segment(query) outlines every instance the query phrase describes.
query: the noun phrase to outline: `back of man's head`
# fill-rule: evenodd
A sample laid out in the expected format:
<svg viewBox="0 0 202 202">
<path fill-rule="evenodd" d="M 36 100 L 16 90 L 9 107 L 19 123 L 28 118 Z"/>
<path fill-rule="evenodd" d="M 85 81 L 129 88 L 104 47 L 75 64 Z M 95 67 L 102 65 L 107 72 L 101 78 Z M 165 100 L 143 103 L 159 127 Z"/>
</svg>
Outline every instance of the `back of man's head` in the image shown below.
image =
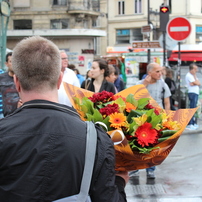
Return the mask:
<svg viewBox="0 0 202 202">
<path fill-rule="evenodd" d="M 12 64 L 13 62 L 13 69 L 16 76 L 18 78 L 22 88 L 27 91 L 32 90 L 39 90 L 39 92 L 41 88 L 47 88 L 52 89 L 57 86 L 57 82 L 60 74 L 61 68 L 60 55 L 58 47 L 54 43 L 49 40 L 39 36 L 29 37 L 24 39 L 17 44 L 13 51 Z"/>
</svg>

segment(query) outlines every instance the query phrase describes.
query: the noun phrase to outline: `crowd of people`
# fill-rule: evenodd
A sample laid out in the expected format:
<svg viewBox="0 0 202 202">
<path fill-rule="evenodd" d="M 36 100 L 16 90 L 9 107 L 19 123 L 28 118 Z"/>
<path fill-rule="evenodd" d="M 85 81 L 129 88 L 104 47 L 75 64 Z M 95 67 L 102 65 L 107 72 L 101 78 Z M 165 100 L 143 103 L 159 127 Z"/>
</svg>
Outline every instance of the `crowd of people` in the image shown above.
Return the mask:
<svg viewBox="0 0 202 202">
<path fill-rule="evenodd" d="M 0 196 L 1 202 L 16 201 L 14 202 L 29 201 L 53 201 L 77 194 L 79 193 L 85 160 L 86 136 L 87 127 L 85 122 L 80 119 L 76 111 L 73 107 L 65 91 L 64 82 L 86 89 L 93 92 L 101 92 L 104 90 L 115 94 L 125 89 L 125 86 L 117 67 L 107 63 L 105 59 L 95 59 L 92 63 L 92 68 L 86 72 L 86 78 L 80 74 L 79 70 L 73 65 L 68 63 L 68 54 L 63 50 L 59 50 L 57 46 L 52 42 L 45 38 L 37 36 L 33 36 L 24 39 L 17 44 L 12 53 L 6 55 L 6 65 L 9 71 L 0 73 L 0 91 L 2 98 L 2 117 L 0 121 L 1 126 L 0 137 Z M 138 170 L 127 172 L 115 172 L 115 153 L 113 144 L 108 134 L 103 131 L 99 126 L 95 126 L 97 134 L 97 142 L 96 155 L 92 177 L 89 192 L 91 200 L 96 202 L 107 201 L 116 202 L 127 201 L 124 188 L 129 179 L 129 176 L 138 176 Z M 174 102 L 172 96 L 175 93 L 176 87 L 173 81 L 173 72 L 168 68 L 162 67 L 156 63 L 150 63 L 147 67 L 147 73 L 143 79 L 138 82 L 146 87 L 151 95 L 161 107 L 167 110 L 175 110 Z M 188 87 L 188 94 L 191 108 L 195 108 L 198 98 L 200 82 L 196 76 L 197 68 L 196 64 L 191 64 L 189 73 L 185 76 Z M 155 179 L 154 171 L 155 167 L 146 168 L 147 178 L 151 179 Z M 187 127 L 192 129 L 197 127 L 193 117 Z"/>
</svg>

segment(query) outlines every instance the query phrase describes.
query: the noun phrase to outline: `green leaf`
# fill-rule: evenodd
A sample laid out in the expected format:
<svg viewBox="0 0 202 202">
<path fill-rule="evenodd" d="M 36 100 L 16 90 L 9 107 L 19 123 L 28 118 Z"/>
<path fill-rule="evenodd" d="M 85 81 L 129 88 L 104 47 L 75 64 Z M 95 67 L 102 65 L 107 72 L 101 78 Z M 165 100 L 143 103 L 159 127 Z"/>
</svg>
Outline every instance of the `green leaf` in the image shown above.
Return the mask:
<svg viewBox="0 0 202 202">
<path fill-rule="evenodd" d="M 129 94 L 126 98 L 126 101 L 132 104 L 136 107 L 138 106 L 138 101 L 136 100 L 135 99 L 133 94 Z"/>
<path fill-rule="evenodd" d="M 155 115 L 157 116 L 152 116 L 152 119 L 150 123 L 151 123 L 153 128 L 155 128 L 157 124 L 161 124 L 162 123 L 162 119 L 160 115 Z"/>
<path fill-rule="evenodd" d="M 161 132 L 162 136 L 160 137 L 163 138 L 164 137 L 171 136 L 177 132 L 177 130 L 164 130 L 162 131 Z"/>
<path fill-rule="evenodd" d="M 129 141 L 129 144 L 132 150 L 138 150 L 139 152 L 140 153 L 145 154 L 149 154 L 152 150 L 157 149 L 161 148 L 159 147 L 141 147 L 136 145 L 135 143 L 136 139 L 133 139 L 135 140 Z"/>
<path fill-rule="evenodd" d="M 142 98 L 138 100 L 138 109 L 144 109 L 144 108 L 149 102 L 150 98 Z"/>
<path fill-rule="evenodd" d="M 94 122 L 101 121 L 102 123 L 103 119 L 102 114 L 96 109 L 95 108 L 93 115 L 92 113 L 93 119 Z"/>
<path fill-rule="evenodd" d="M 109 121 L 109 117 L 108 115 L 105 119 L 104 118 L 102 122 L 107 126 L 108 130 L 108 131 L 113 130 L 110 126 L 111 123 Z"/>
<path fill-rule="evenodd" d="M 133 121 L 133 122 L 129 124 L 129 132 L 127 133 L 131 134 L 135 134 L 134 133 L 137 129 L 139 127 L 136 123 L 136 122 Z"/>
<path fill-rule="evenodd" d="M 138 150 L 140 154 L 141 153 L 147 154 L 150 153 L 152 150 L 160 148 L 158 147 L 141 147 L 136 145 L 135 143 L 136 139 L 135 139 L 131 141 L 129 141 L 129 145 L 130 145 L 132 150 Z"/>
<path fill-rule="evenodd" d="M 134 120 L 131 118 L 136 117 L 142 116 L 142 113 L 136 110 L 134 110 L 132 109 L 128 115 L 127 118 L 127 122 L 130 123 Z"/>
<path fill-rule="evenodd" d="M 158 138 L 158 141 L 159 143 L 164 141 L 168 139 L 170 136 L 166 137 Z"/>
</svg>

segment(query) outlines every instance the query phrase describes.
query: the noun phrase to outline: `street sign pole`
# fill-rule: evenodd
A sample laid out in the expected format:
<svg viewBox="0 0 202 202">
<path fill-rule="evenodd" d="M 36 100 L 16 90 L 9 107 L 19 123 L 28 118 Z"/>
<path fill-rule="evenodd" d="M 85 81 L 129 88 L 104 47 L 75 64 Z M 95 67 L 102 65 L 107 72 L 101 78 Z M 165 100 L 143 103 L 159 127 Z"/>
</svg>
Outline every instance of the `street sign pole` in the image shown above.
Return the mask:
<svg viewBox="0 0 202 202">
<path fill-rule="evenodd" d="M 150 0 L 148 0 L 148 5 L 147 10 L 148 8 L 148 14 L 147 12 L 148 16 L 148 26 L 150 23 Z M 147 61 L 148 65 L 150 63 L 150 59 L 151 55 L 150 57 L 151 53 L 149 48 L 147 51 L 148 57 Z M 148 43 L 150 40 L 150 32 L 148 35 Z"/>
<path fill-rule="evenodd" d="M 178 41 L 178 72 L 177 76 L 178 82 L 178 109 L 182 108 L 181 107 L 181 92 L 180 88 L 181 80 L 181 51 L 180 42 L 184 40 L 190 35 L 191 31 L 191 25 L 188 19 L 187 19 L 183 17 L 177 17 L 170 20 L 167 25 L 167 32 L 170 38 L 174 39 L 174 40 Z"/>
<path fill-rule="evenodd" d="M 166 33 L 167 32 L 163 31 L 163 65 L 165 68 L 166 64 Z"/>
<path fill-rule="evenodd" d="M 178 79 L 179 83 L 178 88 L 178 109 L 182 108 L 181 107 L 181 88 L 180 90 L 181 86 L 181 44 L 182 43 L 178 42 Z"/>
</svg>

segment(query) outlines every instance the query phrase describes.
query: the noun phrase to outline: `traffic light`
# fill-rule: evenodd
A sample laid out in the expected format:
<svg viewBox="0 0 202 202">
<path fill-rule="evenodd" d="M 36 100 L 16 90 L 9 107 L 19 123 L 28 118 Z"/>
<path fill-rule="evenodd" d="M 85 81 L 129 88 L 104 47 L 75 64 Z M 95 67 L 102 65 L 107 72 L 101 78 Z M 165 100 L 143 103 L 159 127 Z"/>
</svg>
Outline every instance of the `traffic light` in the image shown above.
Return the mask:
<svg viewBox="0 0 202 202">
<path fill-rule="evenodd" d="M 166 31 L 166 27 L 169 20 L 169 15 L 170 11 L 169 6 L 162 6 L 164 5 L 160 6 L 160 13 L 159 11 L 160 15 L 160 31 Z"/>
</svg>

